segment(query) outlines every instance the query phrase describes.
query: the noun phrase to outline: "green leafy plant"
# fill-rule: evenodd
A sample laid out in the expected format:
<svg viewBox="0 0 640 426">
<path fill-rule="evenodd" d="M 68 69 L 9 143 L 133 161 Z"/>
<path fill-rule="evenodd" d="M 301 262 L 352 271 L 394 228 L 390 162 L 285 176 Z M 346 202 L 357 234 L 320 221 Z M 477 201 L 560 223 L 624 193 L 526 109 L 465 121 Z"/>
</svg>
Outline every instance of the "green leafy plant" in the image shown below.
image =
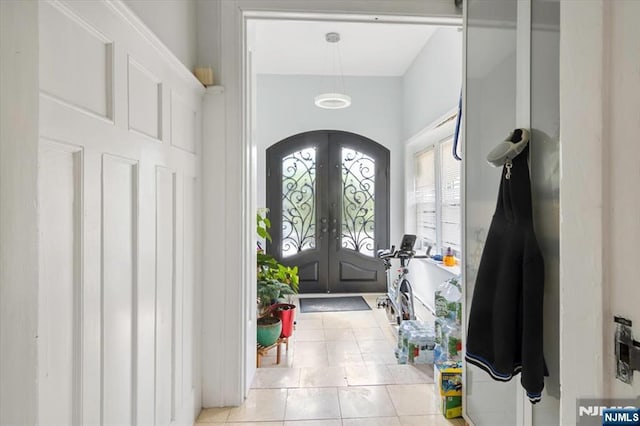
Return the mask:
<svg viewBox="0 0 640 426">
<path fill-rule="evenodd" d="M 258 242 L 257 259 L 257 294 L 259 302 L 259 307 L 261 315 L 268 314 L 268 309 L 273 301 L 290 294 L 297 294 L 299 287 L 298 266 L 291 267 L 279 263 L 272 255 L 266 254 Z M 272 241 L 269 231 L 271 224 L 265 213 L 258 212 L 256 217 L 257 223 L 257 233 L 259 237 L 269 241 Z"/>
<path fill-rule="evenodd" d="M 269 241 L 273 241 L 268 231 L 271 226 L 270 220 L 266 217 L 266 213 L 267 209 L 263 209 L 264 211 L 264 217 L 262 212 L 258 212 L 256 216 L 257 224 L 257 232 L 258 236 Z"/>
</svg>

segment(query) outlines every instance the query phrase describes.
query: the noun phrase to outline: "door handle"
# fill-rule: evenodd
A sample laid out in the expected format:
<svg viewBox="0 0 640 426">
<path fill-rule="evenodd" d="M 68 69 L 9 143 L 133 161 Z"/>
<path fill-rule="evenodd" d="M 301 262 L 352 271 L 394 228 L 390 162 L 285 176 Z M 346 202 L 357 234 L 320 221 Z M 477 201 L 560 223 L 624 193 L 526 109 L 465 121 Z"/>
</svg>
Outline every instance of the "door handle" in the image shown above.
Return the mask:
<svg viewBox="0 0 640 426">
<path fill-rule="evenodd" d="M 331 232 L 335 237 L 336 240 L 339 240 L 340 238 L 337 232 L 337 229 L 335 228 L 334 227 L 331 231 Z"/>
<path fill-rule="evenodd" d="M 336 240 L 339 240 L 339 237 L 337 233 L 337 226 L 336 228 L 337 223 L 337 219 L 333 218 L 331 219 L 331 223 L 333 227 L 330 232 L 334 235 Z"/>
</svg>

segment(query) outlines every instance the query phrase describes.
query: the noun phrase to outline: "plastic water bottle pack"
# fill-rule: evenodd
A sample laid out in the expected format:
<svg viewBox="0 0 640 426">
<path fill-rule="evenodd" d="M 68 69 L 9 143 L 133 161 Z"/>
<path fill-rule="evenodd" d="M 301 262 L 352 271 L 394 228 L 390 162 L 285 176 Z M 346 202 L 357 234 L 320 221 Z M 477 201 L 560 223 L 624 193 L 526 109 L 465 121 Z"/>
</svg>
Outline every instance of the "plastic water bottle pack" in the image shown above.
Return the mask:
<svg viewBox="0 0 640 426">
<path fill-rule="evenodd" d="M 435 330 L 433 326 L 416 320 L 406 320 L 401 323 L 398 330 L 398 343 L 395 352 L 399 364 L 416 363 L 433 363 L 434 355 L 433 351 L 435 344 Z"/>
</svg>

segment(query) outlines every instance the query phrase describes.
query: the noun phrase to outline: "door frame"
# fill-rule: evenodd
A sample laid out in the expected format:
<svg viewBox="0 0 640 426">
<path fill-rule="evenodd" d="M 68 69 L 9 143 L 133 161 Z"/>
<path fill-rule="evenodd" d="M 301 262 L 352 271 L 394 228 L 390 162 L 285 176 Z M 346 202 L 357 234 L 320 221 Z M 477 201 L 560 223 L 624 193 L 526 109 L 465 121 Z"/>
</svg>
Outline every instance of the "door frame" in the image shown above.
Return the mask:
<svg viewBox="0 0 640 426">
<path fill-rule="evenodd" d="M 515 126 L 521 128 L 530 128 L 531 76 L 531 0 L 522 0 L 517 3 L 516 20 L 516 121 Z M 516 421 L 519 426 L 531 426 L 533 422 L 533 410 L 525 391 L 518 380 L 516 387 Z M 463 31 L 463 51 L 462 118 L 462 135 L 461 140 L 462 152 L 465 153 L 466 139 L 463 134 L 466 128 L 467 95 L 466 90 L 467 72 L 467 57 L 468 35 L 465 24 Z M 463 284 L 463 291 L 462 318 L 462 335 L 466 337 L 467 329 L 467 318 L 468 312 L 466 290 L 467 284 Z M 467 253 L 465 218 L 466 214 L 466 203 L 462 202 L 463 225 L 461 231 L 462 252 Z M 463 406 L 463 417 L 469 424 L 473 425 L 472 420 L 468 417 L 467 408 L 467 393 L 463 392 L 462 396 Z M 465 177 L 466 171 L 463 165 L 462 170 L 462 181 L 461 200 L 466 199 Z M 462 256 L 461 266 L 464 275 L 466 268 L 466 256 Z M 468 2 L 464 1 L 463 6 L 463 15 L 467 17 Z M 463 383 L 466 385 L 468 378 L 465 368 L 463 368 Z M 468 364 L 463 356 L 463 367 Z"/>
<path fill-rule="evenodd" d="M 227 254 L 224 268 L 215 275 L 203 272 L 203 283 L 216 287 L 216 282 L 237 283 L 218 287 L 222 292 L 222 298 L 202 301 L 219 307 L 222 324 L 202 324 L 205 337 L 216 328 L 225 327 L 238 336 L 238 340 L 227 342 L 228 350 L 221 353 L 204 341 L 202 359 L 210 359 L 224 365 L 224 369 L 215 369 L 203 375 L 203 406 L 240 405 L 247 395 L 255 372 L 254 352 L 252 348 L 255 343 L 256 256 L 255 249 L 255 219 L 257 186 L 256 177 L 256 144 L 252 137 L 253 104 L 249 66 L 247 21 L 251 19 L 296 19 L 337 21 L 424 24 L 447 26 L 460 26 L 462 22 L 461 12 L 456 8 L 454 2 L 417 2 L 409 0 L 392 0 L 375 2 L 361 1 L 345 2 L 338 0 L 310 0 L 302 3 L 285 0 L 230 0 L 219 2 L 218 24 L 219 32 L 212 35 L 219 40 L 220 84 L 224 85 L 224 114 L 220 117 L 206 117 L 224 127 L 224 154 L 225 168 L 229 173 L 223 209 L 227 221 L 224 235 L 203 235 L 203 259 L 214 258 L 215 248 L 223 244 Z M 206 189 L 216 187 L 217 181 L 203 181 L 203 203 L 220 204 Z"/>
</svg>

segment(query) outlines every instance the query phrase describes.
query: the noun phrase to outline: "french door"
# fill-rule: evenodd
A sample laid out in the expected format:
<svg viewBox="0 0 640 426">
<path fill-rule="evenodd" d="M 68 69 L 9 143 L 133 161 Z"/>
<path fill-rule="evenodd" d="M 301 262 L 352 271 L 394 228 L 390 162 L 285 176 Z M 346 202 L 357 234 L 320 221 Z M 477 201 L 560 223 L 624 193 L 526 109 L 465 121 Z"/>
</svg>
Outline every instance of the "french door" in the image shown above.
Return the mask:
<svg viewBox="0 0 640 426">
<path fill-rule="evenodd" d="M 267 244 L 267 251 L 285 265 L 299 266 L 300 293 L 380 292 L 386 290 L 385 275 L 382 263 L 375 256 L 377 249 L 389 247 L 389 151 L 376 142 L 352 133 L 324 130 L 304 133 L 290 137 L 267 149 L 267 206 L 270 212 L 272 242 Z"/>
</svg>

